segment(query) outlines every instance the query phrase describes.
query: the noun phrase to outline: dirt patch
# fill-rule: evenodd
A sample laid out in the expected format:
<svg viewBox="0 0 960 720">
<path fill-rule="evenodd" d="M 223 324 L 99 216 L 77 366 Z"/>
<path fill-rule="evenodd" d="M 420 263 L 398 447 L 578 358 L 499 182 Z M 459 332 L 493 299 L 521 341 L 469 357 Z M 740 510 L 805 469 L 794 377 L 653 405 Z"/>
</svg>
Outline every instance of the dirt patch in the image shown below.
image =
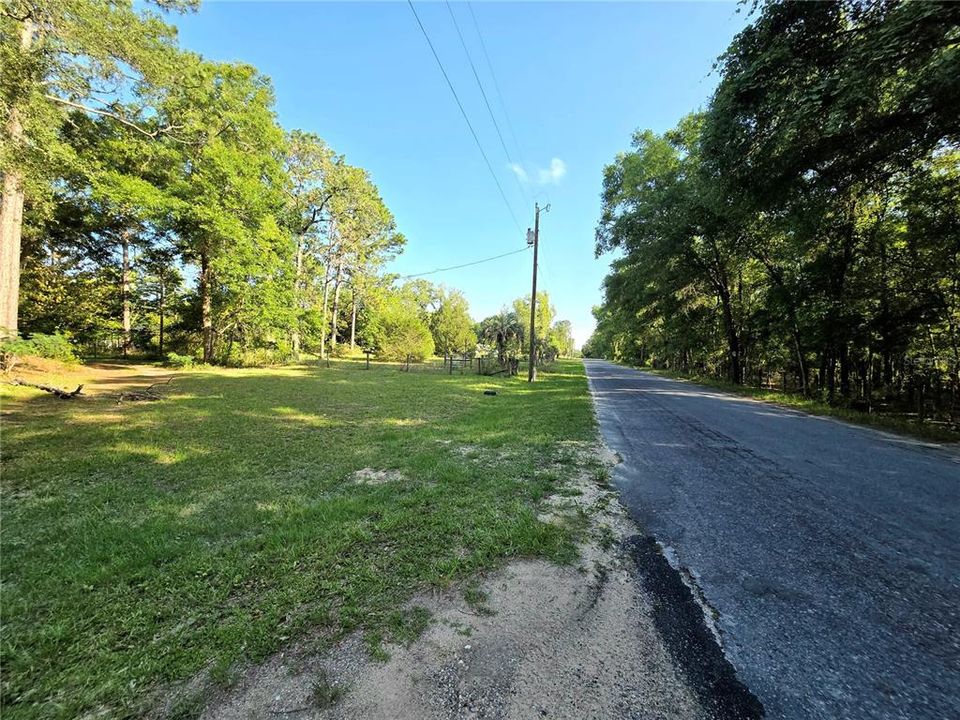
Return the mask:
<svg viewBox="0 0 960 720">
<path fill-rule="evenodd" d="M 400 471 L 394 470 L 380 470 L 368 467 L 352 473 L 351 477 L 354 483 L 365 485 L 379 485 L 402 480 L 406 477 Z"/>
<path fill-rule="evenodd" d="M 373 660 L 360 634 L 354 634 L 324 653 L 312 653 L 305 645 L 291 648 L 243 674 L 232 690 L 219 692 L 201 716 L 209 720 L 235 720 L 258 717 L 399 719 L 494 718 L 699 718 L 709 715 L 704 704 L 673 663 L 668 646 L 655 625 L 655 603 L 635 576 L 636 566 L 626 551 L 626 538 L 637 533 L 611 491 L 596 480 L 596 472 L 584 471 L 543 505 L 542 519 L 560 523 L 575 517 L 587 524 L 579 564 L 561 567 L 545 561 L 518 561 L 468 587 L 414 598 L 409 606 L 429 609 L 432 621 L 420 639 L 408 645 L 387 645 L 388 661 Z M 318 697 L 336 697 L 333 703 L 317 702 Z"/>
<path fill-rule="evenodd" d="M 446 445 L 450 446 L 452 452 L 462 458 L 475 462 L 483 464 L 496 463 L 510 460 L 515 457 L 515 454 L 509 450 L 497 450 L 473 444 L 452 444 L 448 441 L 438 441 Z"/>
<path fill-rule="evenodd" d="M 104 363 L 97 363 L 85 366 L 92 373 L 92 390 L 97 394 L 111 394 L 119 391 L 140 389 L 161 382 L 166 382 L 172 378 L 176 378 L 178 373 L 167 368 L 145 365 L 132 366 L 128 365 Z"/>
<path fill-rule="evenodd" d="M 10 371 L 4 374 L 3 379 L 22 378 L 31 382 L 43 383 L 61 387 L 74 387 L 78 384 L 83 384 L 83 396 L 113 395 L 121 391 L 145 388 L 158 382 L 164 382 L 171 378 L 176 377 L 177 373 L 169 369 L 150 365 L 137 365 L 125 363 L 96 362 L 92 363 L 67 363 L 36 357 L 28 356 L 19 359 L 17 365 Z"/>
</svg>

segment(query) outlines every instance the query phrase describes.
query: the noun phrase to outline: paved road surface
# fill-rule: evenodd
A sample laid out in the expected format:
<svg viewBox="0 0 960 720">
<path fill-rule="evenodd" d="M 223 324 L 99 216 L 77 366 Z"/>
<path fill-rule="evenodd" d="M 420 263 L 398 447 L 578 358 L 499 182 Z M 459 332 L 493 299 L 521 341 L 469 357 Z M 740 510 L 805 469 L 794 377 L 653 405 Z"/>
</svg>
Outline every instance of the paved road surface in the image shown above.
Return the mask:
<svg viewBox="0 0 960 720">
<path fill-rule="evenodd" d="M 724 648 L 742 681 L 761 699 L 769 718 L 900 718 L 941 720 L 960 717 L 960 453 L 787 410 L 599 361 L 585 362 L 605 441 L 624 458 L 615 475 L 623 500 L 643 529 L 673 551 L 677 562 L 691 572 L 709 605 L 716 611 Z"/>
</svg>

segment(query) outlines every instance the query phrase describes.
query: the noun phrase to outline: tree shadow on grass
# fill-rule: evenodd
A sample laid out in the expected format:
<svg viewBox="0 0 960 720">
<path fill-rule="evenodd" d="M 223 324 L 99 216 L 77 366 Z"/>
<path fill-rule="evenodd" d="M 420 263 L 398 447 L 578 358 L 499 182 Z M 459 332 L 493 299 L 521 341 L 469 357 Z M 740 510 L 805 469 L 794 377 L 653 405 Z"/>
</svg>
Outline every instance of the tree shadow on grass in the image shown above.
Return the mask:
<svg viewBox="0 0 960 720">
<path fill-rule="evenodd" d="M 138 712 L 149 689 L 189 677 L 207 666 L 259 660 L 308 628 L 328 637 L 384 623 L 390 611 L 421 587 L 443 585 L 521 554 L 568 558 L 572 541 L 565 530 L 538 522 L 533 505 L 544 490 L 534 479 L 548 449 L 560 441 L 592 439 L 592 416 L 583 376 L 546 378 L 533 389 L 520 381 L 370 369 L 310 367 L 272 371 L 202 371 L 177 379 L 161 401 L 122 403 L 100 396 L 72 403 L 45 396 L 16 402 L 17 426 L 4 427 L 3 581 L 3 707 L 14 717 L 74 717 L 99 706 Z M 466 461 L 457 448 L 465 445 L 511 449 L 506 460 Z M 352 474 L 364 468 L 397 470 L 399 479 L 382 485 L 358 485 Z M 497 387 L 498 396 L 483 396 L 481 387 Z"/>
</svg>

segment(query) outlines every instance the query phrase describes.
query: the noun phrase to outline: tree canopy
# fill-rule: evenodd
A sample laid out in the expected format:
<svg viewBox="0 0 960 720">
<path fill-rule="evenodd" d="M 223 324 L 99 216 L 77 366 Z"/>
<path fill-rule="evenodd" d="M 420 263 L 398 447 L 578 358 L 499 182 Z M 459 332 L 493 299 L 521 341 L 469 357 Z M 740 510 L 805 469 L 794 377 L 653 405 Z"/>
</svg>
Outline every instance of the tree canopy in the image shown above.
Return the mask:
<svg viewBox="0 0 960 720">
<path fill-rule="evenodd" d="M 403 283 L 384 269 L 408 242 L 368 170 L 352 165 L 317 134 L 279 125 L 271 79 L 244 62 L 213 62 L 180 47 L 167 15 L 196 10 L 196 0 L 154 0 L 143 3 L 70 0 L 64 2 L 13 0 L 0 8 L 0 105 L 5 131 L 0 138 L 3 196 L 0 206 L 0 340 L 22 333 L 62 333 L 84 353 L 188 354 L 203 362 L 237 364 L 296 361 L 306 352 L 325 356 L 366 346 L 393 357 L 473 354 L 478 340 L 464 295 L 422 280 Z"/>
<path fill-rule="evenodd" d="M 593 310 L 598 325 L 584 352 L 691 372 L 721 375 L 734 382 L 773 383 L 841 403 L 896 404 L 922 413 L 954 407 L 960 390 L 960 251 L 957 229 L 960 168 L 960 96 L 960 10 L 953 4 L 836 0 L 818 3 L 765 2 L 756 6 L 751 24 L 738 35 L 718 62 L 719 84 L 708 107 L 664 133 L 637 131 L 630 150 L 617 156 L 604 172 L 602 212 L 596 235 L 596 253 L 619 252 L 604 283 L 604 303 Z"/>
</svg>

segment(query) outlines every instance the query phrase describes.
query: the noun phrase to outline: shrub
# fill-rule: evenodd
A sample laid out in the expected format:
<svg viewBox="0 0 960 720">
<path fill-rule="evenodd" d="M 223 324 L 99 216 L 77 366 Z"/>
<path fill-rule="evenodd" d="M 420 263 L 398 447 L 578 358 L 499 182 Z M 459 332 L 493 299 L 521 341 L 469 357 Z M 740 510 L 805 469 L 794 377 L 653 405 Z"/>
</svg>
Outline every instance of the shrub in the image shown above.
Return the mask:
<svg viewBox="0 0 960 720">
<path fill-rule="evenodd" d="M 345 358 L 350 356 L 351 352 L 349 342 L 340 342 L 334 347 L 329 349 L 328 353 L 331 357 L 338 358 Z"/>
<path fill-rule="evenodd" d="M 266 367 L 286 364 L 292 360 L 291 352 L 283 348 L 272 348 L 263 347 L 243 350 L 234 350 L 227 358 L 223 360 L 223 364 L 230 367 Z"/>
<path fill-rule="evenodd" d="M 184 369 L 192 367 L 195 361 L 193 357 L 188 355 L 182 355 L 172 352 L 167 355 L 165 363 L 167 366 L 178 369 Z"/>
<path fill-rule="evenodd" d="M 77 361 L 77 357 L 68 336 L 64 334 L 52 334 L 34 333 L 26 337 L 18 337 L 0 342 L 0 352 L 4 357 L 11 356 L 35 356 L 70 363 Z"/>
<path fill-rule="evenodd" d="M 402 361 L 409 357 L 419 363 L 434 353 L 434 342 L 430 330 L 413 309 L 402 305 L 386 307 L 380 317 L 382 333 L 378 355 L 384 359 Z"/>
</svg>

